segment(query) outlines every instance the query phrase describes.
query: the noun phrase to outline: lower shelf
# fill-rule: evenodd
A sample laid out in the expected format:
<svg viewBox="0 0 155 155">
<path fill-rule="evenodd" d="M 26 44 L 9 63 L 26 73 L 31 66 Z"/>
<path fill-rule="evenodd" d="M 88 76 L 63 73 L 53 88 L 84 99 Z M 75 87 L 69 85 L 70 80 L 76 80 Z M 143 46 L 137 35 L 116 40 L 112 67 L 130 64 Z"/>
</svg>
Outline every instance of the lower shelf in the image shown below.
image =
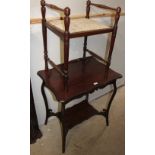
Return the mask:
<svg viewBox="0 0 155 155">
<path fill-rule="evenodd" d="M 70 108 L 66 109 L 65 114 L 64 120 L 65 122 L 64 121 L 65 128 L 70 129 L 78 124 L 79 124 L 84 121 L 95 115 L 103 113 L 101 114 L 104 115 L 104 112 L 99 112 L 95 109 L 85 100 L 80 103 Z"/>
</svg>

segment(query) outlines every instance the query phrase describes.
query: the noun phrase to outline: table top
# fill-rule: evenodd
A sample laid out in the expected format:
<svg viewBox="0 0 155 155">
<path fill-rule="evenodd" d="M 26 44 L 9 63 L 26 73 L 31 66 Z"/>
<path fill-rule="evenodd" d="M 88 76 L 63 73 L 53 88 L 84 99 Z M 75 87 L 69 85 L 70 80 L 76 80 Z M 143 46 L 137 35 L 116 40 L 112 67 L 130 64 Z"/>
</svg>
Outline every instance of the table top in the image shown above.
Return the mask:
<svg viewBox="0 0 155 155">
<path fill-rule="evenodd" d="M 103 88 L 109 84 L 122 77 L 122 75 L 110 69 L 107 70 L 107 67 L 96 59 L 94 57 L 90 56 L 91 57 L 87 57 L 85 60 L 82 58 L 73 60 L 69 62 L 68 67 L 68 77 L 69 75 L 68 84 L 68 88 L 67 90 L 64 84 L 64 79 L 56 70 L 55 68 L 51 69 L 47 72 L 44 70 L 39 71 L 38 74 L 42 79 L 44 82 L 46 87 L 50 89 L 54 94 L 56 98 L 59 102 L 64 102 L 64 103 L 68 102 L 85 94 L 90 93 L 97 89 L 102 88 Z M 59 69 L 63 69 L 63 64 L 58 65 Z"/>
</svg>

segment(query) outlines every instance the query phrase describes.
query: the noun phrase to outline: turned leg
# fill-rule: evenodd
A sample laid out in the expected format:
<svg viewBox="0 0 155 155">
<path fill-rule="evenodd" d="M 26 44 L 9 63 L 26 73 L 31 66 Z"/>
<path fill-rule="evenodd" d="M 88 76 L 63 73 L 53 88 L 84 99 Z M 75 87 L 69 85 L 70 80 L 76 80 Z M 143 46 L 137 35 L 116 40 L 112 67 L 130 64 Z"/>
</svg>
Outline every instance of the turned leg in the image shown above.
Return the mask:
<svg viewBox="0 0 155 155">
<path fill-rule="evenodd" d="M 65 80 L 64 78 L 65 87 L 68 87 L 68 66 L 69 56 L 69 52 L 70 36 L 69 30 L 70 22 L 70 16 L 69 18 L 70 14 L 70 8 L 66 7 L 64 10 L 65 17 L 64 18 L 64 24 L 65 28 L 64 37 L 64 68 L 65 78 L 64 76 Z M 68 90 L 68 88 L 65 89 Z"/>
<path fill-rule="evenodd" d="M 106 125 L 109 126 L 109 113 L 112 101 L 113 101 L 115 94 L 116 96 L 117 89 L 116 84 L 116 80 L 113 84 L 114 89 L 111 97 L 108 104 L 107 109 L 103 109 L 104 114 L 105 112 L 106 121 Z"/>
<path fill-rule="evenodd" d="M 68 89 L 68 67 L 69 53 L 69 37 L 67 33 L 64 39 L 64 71 L 65 75 L 64 80 L 64 87 L 67 91 Z"/>
<path fill-rule="evenodd" d="M 46 96 L 44 88 L 45 87 L 44 82 L 43 82 L 41 86 L 41 90 L 44 101 L 45 105 L 46 113 L 45 126 L 47 124 L 48 116 L 49 111 L 52 111 L 50 110 L 49 109 L 49 108 Z"/>
<path fill-rule="evenodd" d="M 45 1 L 43 0 L 41 2 L 41 6 L 42 20 L 42 29 L 43 41 L 44 53 L 45 67 L 46 72 L 48 69 L 48 59 L 47 44 L 47 33 L 46 20 L 45 16 L 46 12 Z"/>
<path fill-rule="evenodd" d="M 65 151 L 65 146 L 66 140 L 67 130 L 65 126 L 65 105 L 66 104 L 62 103 L 61 108 L 61 121 L 62 135 L 62 153 L 66 152 Z"/>
</svg>

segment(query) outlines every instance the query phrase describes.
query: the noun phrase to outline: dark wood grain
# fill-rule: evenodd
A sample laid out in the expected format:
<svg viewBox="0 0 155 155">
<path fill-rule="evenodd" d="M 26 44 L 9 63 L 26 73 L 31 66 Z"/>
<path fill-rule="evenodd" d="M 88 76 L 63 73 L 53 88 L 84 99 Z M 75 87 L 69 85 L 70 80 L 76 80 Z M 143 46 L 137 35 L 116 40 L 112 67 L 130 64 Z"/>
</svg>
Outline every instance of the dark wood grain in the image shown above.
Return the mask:
<svg viewBox="0 0 155 155">
<path fill-rule="evenodd" d="M 103 64 L 97 61 L 95 58 L 91 57 L 86 57 L 88 58 L 84 60 L 82 59 L 77 59 L 69 62 L 69 66 L 68 83 L 68 91 L 66 91 L 63 82 L 64 82 L 62 76 L 55 70 L 57 69 L 51 69 L 48 74 L 43 70 L 38 72 L 38 74 L 42 79 L 45 83 L 46 87 L 48 87 L 55 95 L 57 100 L 61 102 L 66 103 L 85 94 L 87 94 L 99 88 L 102 88 L 111 83 L 115 80 L 122 77 L 121 75 L 110 69 L 106 70 L 106 66 Z M 64 64 L 61 64 L 57 66 L 61 69 L 63 69 Z M 94 82 L 98 82 L 95 86 Z"/>
<path fill-rule="evenodd" d="M 53 67 L 63 76 L 65 77 L 66 75 L 66 73 L 65 75 L 61 69 L 60 71 L 60 69 L 53 61 L 48 58 L 48 61 L 51 65 Z"/>
<path fill-rule="evenodd" d="M 43 38 L 44 52 L 45 67 L 46 72 L 48 69 L 48 64 L 47 60 L 48 58 L 47 43 L 47 29 L 45 25 L 46 25 L 46 20 L 45 16 L 46 12 L 45 1 L 43 0 L 41 0 L 41 6 L 42 20 L 42 32 Z"/>
<path fill-rule="evenodd" d="M 109 126 L 109 113 L 112 102 L 116 94 L 117 91 L 116 80 L 113 84 L 113 89 L 114 87 L 112 95 L 109 101 L 108 105 L 106 109 L 103 109 L 103 111 L 105 111 L 106 116 L 105 114 L 106 118 L 106 125 Z"/>
<path fill-rule="evenodd" d="M 111 63 L 111 59 L 114 46 L 116 35 L 117 31 L 117 27 L 120 16 L 121 10 L 120 6 L 119 8 L 118 6 L 117 11 L 115 17 L 115 21 L 112 34 L 111 37 L 110 47 L 109 50 L 108 59 L 109 67 Z"/>
<path fill-rule="evenodd" d="M 92 1 L 88 0 L 86 4 L 86 18 L 89 18 L 90 10 L 90 6 L 91 2 Z"/>
<path fill-rule="evenodd" d="M 97 114 L 98 114 L 98 111 L 95 109 L 89 104 L 88 104 L 86 100 L 83 101 L 72 107 L 67 109 L 65 112 L 65 125 L 67 129 L 70 129 L 78 124 L 79 124 L 84 121 Z"/>
<path fill-rule="evenodd" d="M 87 42 L 87 36 L 84 36 L 84 40 L 83 53 L 83 58 L 87 57 L 86 56 Z M 90 2 L 91 4 L 90 0 L 88 0 L 86 4 L 86 18 L 89 18 L 90 10 Z"/>
<path fill-rule="evenodd" d="M 69 52 L 69 42 L 70 42 L 69 38 L 70 32 L 69 34 L 70 19 L 69 14 L 70 16 L 70 8 L 66 7 L 64 11 L 65 16 L 64 21 L 65 28 L 64 37 L 64 72 L 66 75 L 67 78 L 68 76 L 68 66 Z"/>
<path fill-rule="evenodd" d="M 65 153 L 65 146 L 66 136 L 69 129 L 87 119 L 97 114 L 102 115 L 106 117 L 106 124 L 109 125 L 109 112 L 111 105 L 113 99 L 116 93 L 117 89 L 116 84 L 116 80 L 122 77 L 122 75 L 114 71 L 110 68 L 111 59 L 114 45 L 117 31 L 117 27 L 120 15 L 121 8 L 113 8 L 100 4 L 91 3 L 90 0 L 87 1 L 86 8 L 86 18 L 90 18 L 90 6 L 94 6 L 100 8 L 115 11 L 115 20 L 113 26 L 105 29 L 95 30 L 81 32 L 71 33 L 69 32 L 70 22 L 70 8 L 66 7 L 64 10 L 52 4 L 48 4 L 43 0 L 41 0 L 42 25 L 43 41 L 44 48 L 45 70 L 42 70 L 37 73 L 43 81 L 41 89 L 45 104 L 46 114 L 45 124 L 47 124 L 48 118 L 51 116 L 57 116 L 61 122 L 62 136 L 62 152 Z M 103 33 L 112 33 L 111 38 L 110 46 L 108 56 L 108 62 L 87 48 L 87 40 L 90 35 L 102 34 Z M 47 28 L 53 32 L 61 38 L 64 42 L 64 63 L 62 64 L 56 65 L 53 61 L 48 58 L 47 45 Z M 96 110 L 88 104 L 88 94 L 94 92 L 95 90 L 103 88 L 111 84 L 112 84 L 114 88 L 112 95 L 108 104 L 107 108 L 100 112 Z M 69 62 L 69 44 L 71 38 L 81 37 L 84 36 L 83 58 L 73 60 Z M 48 7 L 55 10 L 64 12 L 65 17 L 60 19 L 64 20 L 65 31 L 63 31 L 46 21 L 45 15 L 46 13 L 46 7 Z M 46 95 L 43 87 L 49 88 L 56 98 L 61 104 L 61 111 L 56 113 L 55 113 L 49 108 Z M 68 109 L 65 108 L 65 105 L 70 101 L 80 97 L 84 95 L 86 95 L 86 99 L 80 103 Z M 48 62 L 55 68 L 52 69 L 48 69 Z M 89 52 L 92 56 L 86 58 L 86 52 Z M 102 64 L 101 60 L 104 62 Z"/>
</svg>

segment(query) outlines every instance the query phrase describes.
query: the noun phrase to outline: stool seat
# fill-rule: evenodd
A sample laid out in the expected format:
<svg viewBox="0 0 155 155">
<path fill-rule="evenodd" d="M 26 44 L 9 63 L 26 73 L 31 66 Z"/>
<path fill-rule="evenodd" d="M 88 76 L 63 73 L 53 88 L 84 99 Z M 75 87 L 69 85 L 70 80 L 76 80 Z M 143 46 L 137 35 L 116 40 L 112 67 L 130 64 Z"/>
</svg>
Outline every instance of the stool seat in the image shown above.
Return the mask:
<svg viewBox="0 0 155 155">
<path fill-rule="evenodd" d="M 110 27 L 98 22 L 98 21 L 90 19 L 85 18 L 81 18 L 79 19 L 71 19 L 70 22 L 70 27 L 69 29 L 70 33 L 77 33 L 90 31 L 99 30 L 108 29 L 112 27 Z M 64 20 L 50 20 L 48 21 L 47 21 L 50 26 L 54 27 L 60 31 L 65 32 Z"/>
<path fill-rule="evenodd" d="M 93 19 L 85 18 L 81 18 L 79 19 L 70 19 L 69 33 L 70 33 L 69 37 L 72 38 L 80 37 L 85 36 L 100 34 L 104 33 L 108 33 L 113 31 L 113 28 L 110 26 L 105 25 Z M 57 35 L 62 38 L 64 37 L 65 29 L 64 20 L 59 20 L 53 19 L 55 20 L 47 20 L 46 22 L 46 26 L 53 32 Z"/>
</svg>

